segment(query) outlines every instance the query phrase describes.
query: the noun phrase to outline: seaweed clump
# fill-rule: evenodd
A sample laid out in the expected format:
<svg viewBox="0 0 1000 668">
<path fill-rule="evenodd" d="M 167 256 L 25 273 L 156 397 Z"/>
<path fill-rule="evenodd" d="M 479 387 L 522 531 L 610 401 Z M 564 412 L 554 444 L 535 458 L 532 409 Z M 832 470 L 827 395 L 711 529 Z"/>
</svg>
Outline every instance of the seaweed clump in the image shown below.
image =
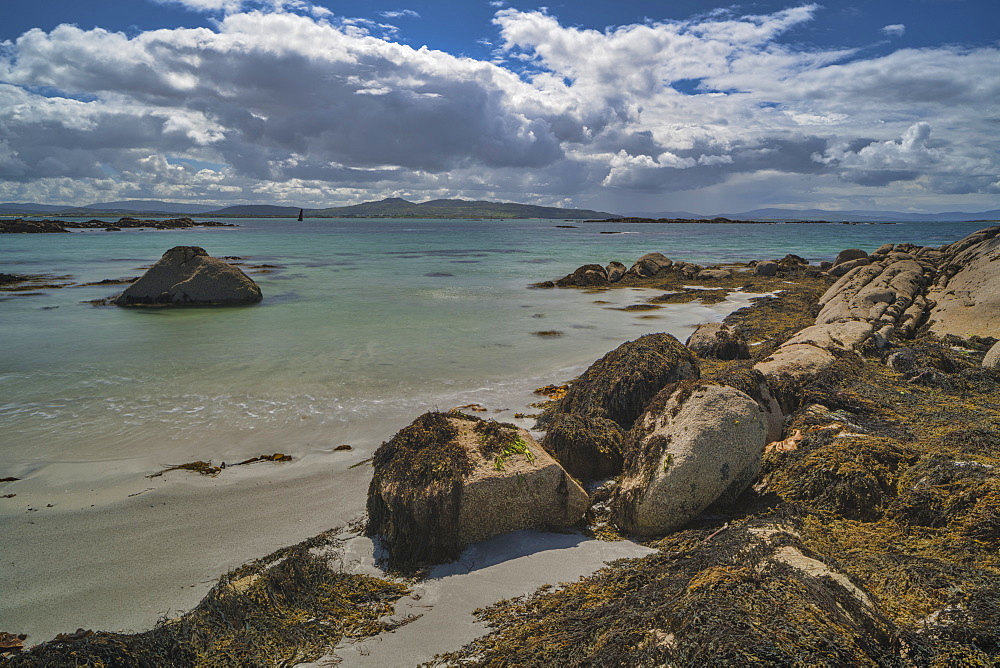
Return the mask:
<svg viewBox="0 0 1000 668">
<path fill-rule="evenodd" d="M 456 413 L 427 412 L 419 417 L 378 448 L 373 457 L 374 474 L 368 492 L 368 535 L 382 535 L 390 551 L 390 565 L 395 568 L 408 569 L 424 563 L 437 563 L 452 560 L 460 554 L 463 547 L 459 540 L 459 516 L 462 479 L 472 471 L 474 464 L 465 448 L 457 441 L 459 432 L 451 420 L 479 421 L 477 418 Z"/>
<path fill-rule="evenodd" d="M 666 386 L 688 378 L 697 378 L 700 372 L 694 356 L 670 334 L 659 333 L 647 335 L 623 344 L 590 366 L 569 388 L 565 396 L 544 412 L 537 422 L 537 427 L 547 431 L 542 444 L 575 477 L 585 480 L 595 480 L 616 475 L 622 471 L 624 436 L 652 398 Z"/>
<path fill-rule="evenodd" d="M 673 534 L 659 543 L 660 552 L 640 559 L 621 560 L 591 576 L 554 591 L 542 589 L 532 596 L 502 601 L 475 613 L 495 630 L 454 653 L 440 655 L 428 665 L 593 665 L 597 666 L 804 665 L 909 665 L 902 656 L 911 635 L 901 631 L 867 599 L 850 579 L 809 552 L 793 528 L 777 523 L 773 517 L 722 530 L 690 529 Z"/>
<path fill-rule="evenodd" d="M 316 660 L 332 650 L 342 638 L 372 636 L 393 627 L 378 618 L 392 612 L 395 601 L 409 593 L 404 585 L 364 575 L 348 574 L 332 566 L 335 529 L 296 545 L 279 551 L 238 568 L 223 576 L 196 608 L 179 618 L 162 621 L 149 631 L 135 634 L 83 631 L 63 635 L 12 657 L 3 665 L 17 668 L 79 665 L 130 668 L 158 668 L 166 666 L 246 666 L 287 665 Z"/>
</svg>

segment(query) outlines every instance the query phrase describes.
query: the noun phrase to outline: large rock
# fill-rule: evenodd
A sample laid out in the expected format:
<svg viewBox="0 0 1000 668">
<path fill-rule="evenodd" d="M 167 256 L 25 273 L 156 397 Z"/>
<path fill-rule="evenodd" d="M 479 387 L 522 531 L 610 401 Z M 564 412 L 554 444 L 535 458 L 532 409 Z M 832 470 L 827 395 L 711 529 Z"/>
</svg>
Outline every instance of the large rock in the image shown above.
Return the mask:
<svg viewBox="0 0 1000 668">
<path fill-rule="evenodd" d="M 261 302 L 262 294 L 256 283 L 239 269 L 221 260 L 209 256 L 203 248 L 192 246 L 178 246 L 167 251 L 158 262 L 113 301 L 117 306 L 150 305 L 237 305 Z"/>
<path fill-rule="evenodd" d="M 953 334 L 962 337 L 995 337 L 1000 330 L 1000 271 L 996 262 L 1000 255 L 1000 227 L 993 227 L 975 233 L 960 241 L 943 248 L 944 256 L 937 279 L 927 294 L 928 300 L 935 304 L 929 315 L 931 332 L 939 335 Z"/>
<path fill-rule="evenodd" d="M 676 530 L 693 519 L 712 503 L 721 499 L 732 500 L 748 487 L 759 472 L 767 431 L 765 415 L 756 401 L 736 388 L 714 385 L 683 386 L 672 395 L 663 407 L 644 413 L 633 430 L 643 434 L 633 455 L 615 501 L 616 522 L 623 531 L 640 535 L 660 535 Z"/>
<path fill-rule="evenodd" d="M 626 273 L 645 278 L 654 276 L 661 271 L 665 269 L 669 269 L 673 264 L 672 260 L 657 252 L 652 253 L 648 253 L 640 257 Z"/>
<path fill-rule="evenodd" d="M 590 503 L 586 492 L 521 428 L 459 414 L 426 413 L 380 446 L 373 458 L 374 473 L 368 492 L 369 535 L 380 535 L 390 555 L 389 564 L 403 568 L 454 560 L 469 543 L 523 528 L 566 527 L 579 521 Z"/>
<path fill-rule="evenodd" d="M 565 396 L 539 419 L 538 427 L 547 431 L 542 443 L 571 474 L 582 480 L 596 480 L 620 474 L 623 460 L 622 436 L 642 412 L 648 401 L 668 384 L 699 377 L 698 365 L 691 352 L 671 335 L 662 333 L 647 335 L 621 345 L 594 363 L 571 385 Z"/>
<path fill-rule="evenodd" d="M 869 257 L 868 253 L 861 249 L 853 248 L 843 250 L 837 255 L 834 261 L 834 266 L 840 265 L 847 262 L 859 259 L 866 259 Z"/>
<path fill-rule="evenodd" d="M 749 359 L 750 355 L 746 339 L 739 328 L 732 328 L 720 322 L 700 324 L 686 342 L 686 346 L 702 358 L 714 358 L 722 360 Z"/>
</svg>

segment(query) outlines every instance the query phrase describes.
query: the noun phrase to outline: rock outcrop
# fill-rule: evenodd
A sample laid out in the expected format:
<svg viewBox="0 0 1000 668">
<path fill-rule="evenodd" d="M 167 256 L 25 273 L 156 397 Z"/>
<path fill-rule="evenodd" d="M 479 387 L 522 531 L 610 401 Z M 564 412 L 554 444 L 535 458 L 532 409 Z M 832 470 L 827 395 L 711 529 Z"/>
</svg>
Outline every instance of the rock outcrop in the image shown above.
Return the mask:
<svg viewBox="0 0 1000 668">
<path fill-rule="evenodd" d="M 693 519 L 712 503 L 724 497 L 730 501 L 744 491 L 759 473 L 768 426 L 763 411 L 751 397 L 733 387 L 695 384 L 675 390 L 663 405 L 649 409 L 636 423 L 633 432 L 642 435 L 633 451 L 615 503 L 616 522 L 623 531 L 643 535 L 661 535 L 677 529 Z"/>
<path fill-rule="evenodd" d="M 593 364 L 570 387 L 566 395 L 538 420 L 538 428 L 547 430 L 542 444 L 573 476 L 585 481 L 596 480 L 616 475 L 622 471 L 624 435 L 644 409 L 648 401 L 669 384 L 698 377 L 699 369 L 692 353 L 671 335 L 662 333 L 647 335 L 623 344 Z"/>
<path fill-rule="evenodd" d="M 1000 226 L 979 231 L 960 241 L 941 248 L 944 257 L 939 268 L 939 273 L 927 296 L 934 305 L 929 314 L 931 332 L 940 335 L 953 334 L 964 337 L 974 336 L 989 337 L 1000 337 L 1000 274 L 997 270 L 995 262 L 1000 256 Z"/>
<path fill-rule="evenodd" d="M 758 276 L 771 277 L 776 276 L 778 269 L 778 264 L 774 261 L 760 261 L 754 267 L 754 275 Z"/>
<path fill-rule="evenodd" d="M 380 535 L 390 555 L 389 564 L 405 568 L 454 560 L 469 543 L 523 528 L 564 527 L 580 521 L 590 501 L 585 491 L 522 428 L 455 413 L 425 413 L 380 446 L 373 458 L 374 474 L 368 492 L 369 535 Z"/>
<path fill-rule="evenodd" d="M 737 328 L 732 328 L 722 322 L 700 324 L 690 336 L 685 345 L 696 354 L 703 358 L 713 358 L 723 360 L 749 359 L 750 355 L 747 342 L 741 331 Z"/>
<path fill-rule="evenodd" d="M 167 251 L 158 262 L 114 300 L 114 304 L 120 306 L 165 305 L 185 306 L 204 305 L 241 305 L 261 302 L 262 294 L 256 283 L 239 269 L 219 259 L 211 257 L 203 248 L 192 246 L 178 246 Z"/>
</svg>

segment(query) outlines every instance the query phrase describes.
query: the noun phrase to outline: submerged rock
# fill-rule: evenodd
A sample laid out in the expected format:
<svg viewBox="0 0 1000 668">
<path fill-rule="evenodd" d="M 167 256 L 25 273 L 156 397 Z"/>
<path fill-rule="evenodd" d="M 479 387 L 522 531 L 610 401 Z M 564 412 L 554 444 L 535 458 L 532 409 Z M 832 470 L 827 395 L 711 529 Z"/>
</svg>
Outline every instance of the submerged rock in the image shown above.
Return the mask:
<svg viewBox="0 0 1000 668">
<path fill-rule="evenodd" d="M 763 410 L 751 397 L 733 387 L 714 385 L 696 385 L 675 390 L 662 407 L 651 409 L 640 418 L 633 431 L 643 434 L 631 456 L 615 505 L 617 524 L 621 530 L 641 535 L 662 535 L 683 526 L 720 498 L 734 499 L 747 488 L 759 472 L 767 433 L 767 423 Z"/>
<path fill-rule="evenodd" d="M 390 554 L 390 565 L 404 568 L 453 560 L 470 543 L 519 529 L 570 526 L 581 519 L 590 501 L 585 491 L 539 446 L 525 429 L 460 414 L 431 413 L 422 415 L 377 449 L 373 461 L 374 474 L 368 492 L 369 535 L 381 535 Z"/>
<path fill-rule="evenodd" d="M 566 396 L 538 420 L 538 427 L 548 431 L 541 444 L 573 475 L 582 480 L 595 480 L 616 475 L 621 472 L 623 457 L 621 446 L 623 435 L 643 411 L 648 401 L 669 384 L 700 376 L 697 363 L 691 352 L 671 335 L 662 333 L 647 335 L 623 344 L 594 363 L 570 387 Z"/>
<path fill-rule="evenodd" d="M 146 305 L 240 305 L 261 302 L 262 294 L 256 283 L 239 269 L 219 259 L 211 257 L 203 248 L 192 246 L 178 246 L 167 251 L 159 261 L 114 300 L 114 304 L 121 306 Z"/>
</svg>

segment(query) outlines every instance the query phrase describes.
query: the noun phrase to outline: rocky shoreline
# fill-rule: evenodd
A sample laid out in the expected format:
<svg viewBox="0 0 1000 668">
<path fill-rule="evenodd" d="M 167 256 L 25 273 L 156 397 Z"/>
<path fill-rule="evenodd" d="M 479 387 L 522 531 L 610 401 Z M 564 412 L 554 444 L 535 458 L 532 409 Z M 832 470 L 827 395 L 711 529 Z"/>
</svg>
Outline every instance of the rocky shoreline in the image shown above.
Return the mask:
<svg viewBox="0 0 1000 668">
<path fill-rule="evenodd" d="M 721 298 L 732 289 L 772 294 L 693 334 L 686 345 L 663 333 L 623 344 L 590 367 L 538 419 L 545 436 L 538 445 L 526 430 L 453 412 L 424 414 L 376 451 L 366 531 L 383 542 L 394 568 L 412 569 L 452 558 L 471 542 L 521 527 L 565 527 L 609 540 L 631 535 L 658 551 L 647 557 L 620 561 L 575 583 L 495 604 L 477 613 L 492 631 L 460 650 L 439 656 L 428 665 L 862 665 L 905 666 L 995 665 L 1000 657 L 1000 352 L 996 337 L 1000 275 L 990 264 L 1000 253 L 1000 226 L 939 248 L 887 244 L 871 254 L 851 248 L 818 268 L 795 256 L 710 268 L 671 261 L 655 252 L 631 264 L 585 265 L 568 276 L 535 287 L 573 287 L 598 292 L 625 286 L 665 290 L 642 306 Z M 170 666 L 257 656 L 270 645 L 269 626 L 254 626 L 253 655 L 203 641 L 220 631 L 197 615 L 229 598 L 248 596 L 266 612 L 276 605 L 264 573 L 300 568 L 311 573 L 339 572 L 300 549 L 224 578 L 199 610 L 140 635 L 94 634 L 62 638 L 11 657 L 10 665 L 31 666 L 71 655 L 95 660 L 178 660 Z M 296 656 L 317 657 L 346 633 L 375 634 L 388 627 L 368 625 L 364 631 L 297 635 Z M 280 585 L 289 598 L 315 576 Z M 480 522 L 462 510 L 481 503 Z M 386 583 L 360 583 L 387 592 Z"/>
<path fill-rule="evenodd" d="M 120 231 L 124 229 L 181 229 L 197 227 L 235 227 L 235 224 L 215 221 L 207 221 L 199 222 L 187 217 L 165 219 L 161 220 L 142 219 L 131 217 L 123 217 L 115 222 L 110 222 L 93 219 L 89 221 L 40 220 L 12 219 L 0 219 L 0 234 L 7 233 L 68 233 L 74 229 L 102 229 L 109 232 Z"/>
</svg>

